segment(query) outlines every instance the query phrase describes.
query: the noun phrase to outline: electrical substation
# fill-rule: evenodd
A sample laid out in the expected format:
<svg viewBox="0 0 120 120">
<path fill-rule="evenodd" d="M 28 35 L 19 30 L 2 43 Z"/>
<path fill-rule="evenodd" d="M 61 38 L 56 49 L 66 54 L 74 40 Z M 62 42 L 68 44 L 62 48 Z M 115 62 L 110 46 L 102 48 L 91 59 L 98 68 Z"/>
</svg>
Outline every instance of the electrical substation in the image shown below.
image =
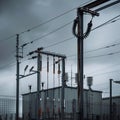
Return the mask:
<svg viewBox="0 0 120 120">
<path fill-rule="evenodd" d="M 100 50 L 103 52 L 104 49 L 108 49 L 115 46 L 120 45 L 120 43 L 116 43 L 109 45 L 90 50 L 84 49 L 86 40 L 89 36 L 92 31 L 103 26 L 120 20 L 119 15 L 93 28 L 95 17 L 100 21 L 99 17 L 102 13 L 99 12 L 116 5 L 120 3 L 120 0 L 92 0 L 94 1 L 89 1 L 82 5 L 77 7 L 51 18 L 36 26 L 30 28 L 20 33 L 14 35 L 16 41 L 14 46 L 16 46 L 15 54 L 14 58 L 16 58 L 16 71 L 14 76 L 16 77 L 15 88 L 15 96 L 9 97 L 2 95 L 0 97 L 0 120 L 120 120 L 120 96 L 113 96 L 113 83 L 120 84 L 120 81 L 110 78 L 108 82 L 109 86 L 105 85 L 109 88 L 109 93 L 107 90 L 108 97 L 103 98 L 103 89 L 97 89 L 93 87 L 95 81 L 94 77 L 97 74 L 86 73 L 85 69 L 85 58 L 95 58 L 109 56 L 120 53 L 120 51 L 107 53 L 103 55 L 102 54 L 98 55 L 97 52 L 95 56 L 90 52 L 95 52 Z M 67 41 L 67 42 L 72 39 L 75 39 L 76 47 L 71 41 L 72 45 L 67 44 L 63 47 L 55 49 L 50 49 L 46 50 L 47 48 L 55 46 Z M 67 20 L 66 14 L 73 15 L 71 12 L 76 9 L 75 13 L 74 18 L 72 18 L 70 22 L 59 27 L 54 23 L 61 24 L 65 19 Z M 61 36 L 60 35 L 65 31 L 59 30 L 63 28 L 67 27 L 72 23 L 71 27 L 69 26 L 69 28 L 71 31 L 72 37 L 68 38 L 66 37 L 68 33 L 68 29 L 67 29 L 62 37 Z M 68 57 L 73 57 L 77 57 L 73 60 L 69 60 L 69 69 L 71 67 L 71 73 L 67 71 L 66 69 Z M 26 81 L 31 80 L 30 83 L 27 87 L 23 85 L 23 86 L 19 83 L 24 79 L 25 77 Z M 35 33 L 35 31 L 30 32 L 35 29 L 39 30 L 39 28 L 42 35 L 37 38 L 31 39 L 39 33 Z M 53 36 L 49 39 L 49 35 L 50 35 L 57 31 L 61 32 L 60 33 L 59 37 L 61 38 L 55 37 L 58 35 Z M 77 54 L 74 55 L 71 52 L 70 56 L 68 52 L 70 53 L 70 49 L 76 49 L 72 51 Z M 25 61 L 30 61 L 26 64 L 27 63 L 22 64 L 24 60 Z M 48 37 L 44 42 L 41 39 L 46 38 L 44 37 Z M 72 70 L 72 63 L 76 70 Z M 87 71 L 96 70 L 95 67 Z M 48 27 L 52 28 L 52 31 L 49 31 Z M 89 42 L 93 48 L 94 44 Z M 20 86 L 24 87 L 23 92 Z M 40 3 L 46 7 L 45 3 Z M 90 16 L 85 20 L 85 16 Z M 92 35 L 91 39 L 94 39 L 94 35 Z M 53 43 L 52 43 L 51 39 L 55 39 Z M 32 65 L 28 73 L 28 68 Z M 64 40 L 58 41 L 63 38 L 64 36 Z M 48 31 L 44 31 L 44 29 L 48 29 Z M 38 42 L 34 45 L 33 44 L 34 42 Z M 26 93 L 25 89 L 29 90 Z M 65 49 L 67 52 L 63 53 Z M 84 23 L 88 20 L 87 24 Z M 34 77 L 29 79 L 30 76 Z M 84 54 L 88 54 L 85 57 Z M 57 50 L 58 49 L 64 49 L 62 50 Z M 45 14 L 46 19 L 47 14 Z M 63 19 L 58 19 L 60 17 Z M 43 27 L 46 23 L 47 25 Z M 30 34 L 35 34 L 33 36 Z M 26 65 L 24 68 L 22 66 Z M 32 89 L 34 85 L 34 90 Z M 21 39 L 23 38 L 28 40 Z M 49 23 L 51 24 L 49 27 Z M 37 40 L 41 40 L 40 42 Z M 69 75 L 71 74 L 71 78 Z M 46 43 L 49 42 L 50 44 Z M 35 75 L 36 77 L 32 76 Z M 100 44 L 100 42 L 97 43 Z M 88 56 L 91 55 L 91 57 Z"/>
</svg>

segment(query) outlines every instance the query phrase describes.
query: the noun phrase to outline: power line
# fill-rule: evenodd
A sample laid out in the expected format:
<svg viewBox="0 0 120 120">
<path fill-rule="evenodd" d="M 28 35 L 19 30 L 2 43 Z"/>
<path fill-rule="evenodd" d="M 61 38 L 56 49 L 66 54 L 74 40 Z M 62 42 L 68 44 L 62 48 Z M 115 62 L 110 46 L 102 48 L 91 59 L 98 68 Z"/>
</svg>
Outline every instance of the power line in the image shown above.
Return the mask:
<svg viewBox="0 0 120 120">
<path fill-rule="evenodd" d="M 73 22 L 74 21 L 71 21 L 57 28 L 52 31 L 51 31 L 46 34 L 39 37 L 31 41 L 30 43 L 34 43 L 33 42 L 41 39 L 48 36 L 53 33 L 54 33 L 67 26 Z"/>
<path fill-rule="evenodd" d="M 95 49 L 87 51 L 86 52 L 86 53 L 91 52 L 98 51 L 99 50 L 106 49 L 117 46 L 118 45 L 120 45 L 120 41 L 119 43 L 117 43 L 109 45 Z"/>
<path fill-rule="evenodd" d="M 94 56 L 86 57 L 86 59 L 94 58 L 108 56 L 118 54 L 120 53 L 120 51 L 119 51 L 117 52 L 116 52 L 105 54 Z M 70 37 L 72 38 L 69 38 L 59 42 L 53 44 L 45 47 L 46 48 L 48 48 L 59 44 L 63 42 L 68 41 L 74 38 L 75 37 Z M 110 45 L 110 47 L 107 47 L 107 46 L 100 49 L 104 49 L 109 48 L 115 46 L 115 45 L 114 43 L 114 45 Z M 4 66 L 1 66 L 0 69 L 1 69 L 8 66 L 9 65 L 10 65 L 12 64 L 8 64 Z M 74 54 L 72 55 L 67 56 L 67 58 L 73 57 L 77 55 Z M 92 52 L 97 50 L 101 48 L 99 48 L 94 50 L 88 51 L 85 52 Z M 119 43 L 117 44 L 116 45 L 119 45 L 120 43 Z M 25 60 L 22 62 L 26 61 L 28 60 Z"/>
<path fill-rule="evenodd" d="M 11 62 L 11 63 L 3 65 L 4 66 L 0 66 L 0 70 L 6 68 L 11 67 L 15 65 L 15 63 Z"/>
<path fill-rule="evenodd" d="M 109 56 L 117 54 L 120 54 L 120 51 L 116 51 L 118 52 L 114 52 L 106 54 L 99 55 L 95 56 L 85 57 L 85 59 L 88 59 L 101 57 Z M 67 56 L 67 58 L 70 57 L 76 57 L 76 55 L 75 54 Z"/>
<path fill-rule="evenodd" d="M 74 39 L 76 37 L 71 37 L 66 39 L 65 39 L 59 42 L 54 43 L 45 47 L 44 48 L 44 49 L 55 46 L 64 42 Z"/>
<path fill-rule="evenodd" d="M 91 31 L 95 31 L 94 30 L 99 28 L 103 26 L 117 21 L 120 20 L 120 19 L 114 20 L 115 19 L 119 17 L 120 17 L 120 15 L 118 15 L 112 18 L 100 25 L 92 29 Z"/>
<path fill-rule="evenodd" d="M 71 12 L 77 8 L 80 7 L 78 6 L 79 7 L 75 7 L 71 9 L 60 14 L 45 21 L 46 22 L 40 23 L 40 24 L 26 30 L 20 33 L 20 35 L 26 32 L 29 32 L 34 29 L 39 28 L 39 27 L 52 21 L 59 18 L 60 17 L 61 17 Z M 92 1 L 90 0 L 89 1 L 84 3 L 81 5 L 80 6 L 82 6 Z"/>
<path fill-rule="evenodd" d="M 112 44 L 112 45 L 110 45 L 93 50 L 90 51 L 86 51 L 86 52 L 92 52 L 92 51 L 96 51 L 101 49 L 106 49 L 107 48 L 113 47 L 120 44 L 120 43 L 117 43 L 117 44 Z M 103 27 L 104 25 L 107 25 L 107 22 L 109 21 L 110 22 L 111 21 L 111 23 L 113 23 L 112 20 L 114 20 L 117 16 L 111 19 L 106 22 L 96 27 L 96 28 L 93 28 L 92 31 L 96 30 L 97 28 Z M 73 38 L 69 38 L 59 42 L 57 42 L 48 46 L 48 47 L 52 47 L 62 43 L 69 40 L 70 39 L 70 40 L 73 39 L 74 37 Z M 115 20 L 115 23 L 117 20 L 120 20 L 120 19 Z M 45 48 L 47 48 L 47 46 Z M 120 15 L 119 15 L 120 16 Z M 106 23 L 106 24 L 105 24 Z"/>
<path fill-rule="evenodd" d="M 38 38 L 33 40 L 33 41 L 30 42 L 32 43 L 34 43 L 32 42 L 43 38 L 59 30 L 72 23 L 72 21 L 70 21 L 70 22 L 52 31 Z M 100 25 L 95 28 L 92 29 L 92 31 L 105 25 L 109 23 L 110 24 L 109 22 L 111 21 L 112 24 L 113 22 L 113 19 L 114 21 L 115 22 L 118 20 L 120 20 L 120 19 L 115 20 L 114 19 L 115 19 L 119 17 L 120 17 L 120 15 L 117 15 L 117 16 Z M 66 41 L 68 41 L 74 38 L 75 37 L 71 37 L 69 38 L 68 38 L 62 41 L 58 42 L 55 43 L 45 47 L 45 48 L 49 47 L 53 47 L 54 46 L 62 43 Z M 104 49 L 116 46 L 116 45 L 120 45 L 120 43 L 115 43 L 117 44 L 114 44 L 107 46 L 96 49 L 95 50 L 87 51 L 85 52 L 89 52 L 98 51 L 96 50 Z M 120 53 L 118 52 L 116 53 L 108 53 L 110 54 L 96 56 L 88 57 L 89 58 L 102 57 L 103 56 L 115 54 Z M 70 55 L 70 57 L 74 56 L 76 55 Z M 13 36 L 10 36 L 11 39 Z"/>
<path fill-rule="evenodd" d="M 72 22 L 67 23 L 65 26 L 64 25 L 59 28 L 58 28 L 46 34 L 46 35 L 44 35 L 36 39 L 33 40 L 33 41 L 30 42 L 32 42 L 41 39 L 57 31 L 58 30 L 64 27 L 70 23 L 72 23 Z M 45 48 L 47 48 L 47 47 L 52 47 L 57 45 L 69 40 L 68 41 L 74 38 L 74 37 L 69 38 L 59 42 L 56 42 L 56 43 L 52 44 L 51 45 L 47 46 Z M 108 21 L 110 22 L 110 21 L 114 20 L 115 18 L 119 17 L 117 16 L 107 21 L 107 22 L 106 22 L 96 27 L 96 28 L 92 29 L 92 31 L 105 25 L 108 23 Z M 94 50 L 88 51 L 87 52 L 92 52 L 92 51 L 96 51 L 100 49 L 109 48 L 120 44 L 120 43 L 117 44 L 114 44 L 109 46 L 106 46 L 102 48 L 99 48 Z M 117 19 L 115 22 L 118 20 L 120 20 L 120 19 Z M 119 15 L 120 16 L 120 15 Z M 112 22 L 111 22 L 112 23 Z"/>
<path fill-rule="evenodd" d="M 87 51 L 85 51 L 85 53 L 94 52 L 99 50 L 108 49 L 112 47 L 114 47 L 120 45 L 120 41 L 119 43 L 115 43 L 115 44 L 108 45 L 95 49 Z M 74 39 L 76 37 L 71 37 L 66 39 L 65 39 L 59 42 L 54 43 L 50 45 L 44 47 L 44 49 L 55 46 L 64 42 Z M 75 55 L 70 55 L 73 56 Z"/>
<path fill-rule="evenodd" d="M 10 39 L 11 39 L 17 35 L 15 34 L 13 35 L 12 35 L 4 39 L 0 40 L 0 42 L 6 41 Z"/>
<path fill-rule="evenodd" d="M 102 71 L 109 68 L 115 66 L 113 67 L 118 66 L 120 65 L 120 63 L 116 63 L 118 64 L 114 64 L 107 67 L 95 70 L 91 72 L 85 74 L 91 74 L 97 72 Z"/>
<path fill-rule="evenodd" d="M 27 32 L 30 32 L 31 30 L 39 28 L 39 27 L 48 23 L 56 19 L 58 19 L 58 18 L 63 16 L 73 11 L 74 10 L 79 7 L 78 5 L 78 7 L 75 7 L 58 15 L 49 19 L 42 23 L 41 23 L 38 25 L 32 27 L 19 33 L 19 35 L 21 35 Z M 4 39 L 0 40 L 1 41 L 5 41 L 10 39 L 16 36 L 16 34 L 14 34 Z M 82 6 L 90 2 L 92 1 L 90 0 L 89 1 L 84 3 L 81 5 L 79 5 Z"/>
<path fill-rule="evenodd" d="M 119 43 L 117 43 L 109 45 L 95 49 L 87 51 L 85 51 L 85 53 L 92 52 L 104 49 L 106 49 L 117 46 L 118 45 L 120 45 L 120 41 Z M 44 49 L 46 49 L 57 45 L 70 40 L 74 39 L 76 37 L 72 37 L 65 39 L 59 42 L 54 43 L 50 45 L 44 47 Z M 74 53 L 73 55 L 69 55 L 68 57 L 72 57 L 76 55 Z M 103 55 L 101 56 L 105 56 L 107 55 Z M 97 57 L 99 56 L 95 56 L 93 57 Z M 108 53 L 111 54 L 113 53 Z"/>
<path fill-rule="evenodd" d="M 113 55 L 120 54 L 120 51 L 116 51 L 118 52 L 113 52 L 106 54 L 99 55 L 95 56 L 85 57 L 85 59 L 88 59 L 101 57 L 109 56 Z M 67 58 L 74 57 L 76 57 L 76 55 L 74 54 L 72 55 L 68 55 Z M 66 40 L 70 40 L 68 39 L 70 38 L 66 39 Z M 53 45 L 49 46 L 50 47 Z M 71 39 L 73 39 L 72 37 Z"/>
<path fill-rule="evenodd" d="M 93 76 L 98 76 L 111 73 L 116 72 L 120 72 L 120 69 L 117 70 L 106 72 L 93 74 Z"/>
<path fill-rule="evenodd" d="M 109 56 L 117 54 L 119 54 L 120 52 L 119 50 L 118 52 L 114 52 L 106 54 L 99 55 L 95 56 L 85 57 L 87 59 L 100 57 Z"/>
<path fill-rule="evenodd" d="M 108 72 L 98 73 L 92 75 L 94 76 L 99 76 L 105 74 L 107 74 L 115 72 L 120 72 L 120 69 L 118 70 Z M 0 67 L 0 69 L 7 67 L 9 66 L 7 65 L 12 65 L 12 66 L 16 64 L 14 63 L 10 64 L 8 64 L 4 66 Z M 46 68 L 46 67 L 45 65 L 42 69 Z M 49 65 L 52 66 L 54 64 Z M 70 57 L 69 55 L 67 58 Z M 24 62 L 27 60 L 23 61 Z M 116 53 L 118 53 L 117 51 Z M 119 53 L 120 53 L 120 52 L 119 51 Z"/>
<path fill-rule="evenodd" d="M 107 74 L 115 72 L 120 72 L 120 69 L 116 70 L 113 70 L 108 72 L 104 72 L 100 73 L 92 74 L 92 76 L 99 76 L 105 74 Z M 101 85 L 105 83 L 101 83 L 100 85 Z M 99 85 L 98 83 L 97 85 Z M 75 73 L 74 72 L 74 74 L 75 74 Z"/>
<path fill-rule="evenodd" d="M 33 43 L 35 41 L 42 39 L 43 38 L 49 36 L 51 34 L 63 28 L 72 23 L 73 21 L 71 21 L 57 28 L 54 30 L 31 41 L 31 42 L 28 42 L 28 44 Z M 113 20 L 117 18 L 120 17 L 120 15 L 118 15 L 113 18 L 105 22 L 106 22 L 92 29 L 91 31 L 94 31 L 96 29 L 100 28 L 100 27 L 103 27 L 104 25 L 107 25 L 109 23 L 109 24 L 117 21 L 120 20 L 120 19 L 117 19 L 117 20 Z M 13 35 L 7 38 L 7 40 L 17 35 Z M 63 42 L 58 42 L 58 44 Z M 57 45 L 57 43 L 54 44 Z M 51 46 L 54 46 L 54 45 L 51 45 Z M 52 20 L 52 19 L 51 20 Z M 45 24 L 45 23 L 44 23 Z M 28 30 L 27 31 L 28 31 Z M 64 42 L 64 41 L 63 41 Z M 101 49 L 101 48 L 100 49 Z"/>
</svg>

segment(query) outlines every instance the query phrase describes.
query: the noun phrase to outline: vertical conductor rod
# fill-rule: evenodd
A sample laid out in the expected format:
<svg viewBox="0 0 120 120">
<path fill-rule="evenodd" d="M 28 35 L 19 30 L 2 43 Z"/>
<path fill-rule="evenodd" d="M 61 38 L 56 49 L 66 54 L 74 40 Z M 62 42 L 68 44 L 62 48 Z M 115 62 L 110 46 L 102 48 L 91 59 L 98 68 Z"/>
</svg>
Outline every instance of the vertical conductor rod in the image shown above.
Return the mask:
<svg viewBox="0 0 120 120">
<path fill-rule="evenodd" d="M 16 39 L 16 120 L 20 119 L 19 118 L 19 34 L 15 35 L 17 36 Z"/>
</svg>

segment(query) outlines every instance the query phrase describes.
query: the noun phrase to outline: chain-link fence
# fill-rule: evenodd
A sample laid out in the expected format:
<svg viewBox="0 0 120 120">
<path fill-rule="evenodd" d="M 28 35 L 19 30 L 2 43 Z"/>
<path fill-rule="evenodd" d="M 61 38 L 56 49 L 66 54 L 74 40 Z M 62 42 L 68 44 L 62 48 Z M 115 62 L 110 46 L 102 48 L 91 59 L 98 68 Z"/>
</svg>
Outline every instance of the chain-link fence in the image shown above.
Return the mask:
<svg viewBox="0 0 120 120">
<path fill-rule="evenodd" d="M 60 120 L 61 118 L 61 101 L 56 99 L 56 100 L 52 101 L 54 100 L 46 99 L 47 100 L 42 99 L 41 104 L 41 108 L 39 110 L 39 114 L 41 119 L 45 120 L 49 119 L 50 120 Z M 96 103 L 96 104 L 91 103 L 91 104 L 87 105 L 89 104 L 84 104 L 84 116 L 85 120 L 102 120 L 100 119 L 102 114 L 101 111 L 100 106 L 101 108 L 101 104 Z M 78 116 L 78 109 L 77 100 L 73 99 L 73 100 L 64 101 L 64 120 L 77 120 Z M 36 102 L 32 103 L 32 100 L 30 105 L 29 102 L 30 101 L 24 101 L 25 103 L 25 108 L 23 108 L 23 114 L 24 120 L 28 120 L 30 119 L 35 120 L 37 115 L 36 104 Z"/>
<path fill-rule="evenodd" d="M 11 96 L 0 96 L 0 120 L 15 120 L 16 114 L 15 115 L 16 111 L 16 98 Z M 20 105 L 19 107 L 20 109 L 19 108 L 20 114 L 20 118 L 22 118 L 22 100 L 20 97 L 19 101 Z"/>
<path fill-rule="evenodd" d="M 95 102 L 97 103 L 92 103 L 93 102 L 89 103 L 84 103 L 84 120 L 109 120 L 109 103 L 102 103 L 102 104 Z M 39 111 L 40 118 L 43 120 L 61 120 L 61 104 L 60 100 L 55 100 L 45 99 L 47 100 L 42 99 L 41 103 L 41 107 Z M 70 100 L 64 101 L 64 120 L 77 120 L 78 118 L 78 107 L 77 100 L 73 99 L 74 100 Z M 22 112 L 24 113 L 24 120 L 36 120 L 37 111 L 36 110 L 36 102 L 35 104 L 33 103 L 29 104 L 30 103 L 26 103 L 30 101 L 25 101 L 27 102 L 24 104 L 28 104 L 27 108 L 24 109 L 27 109 L 26 112 Z M 120 120 L 120 104 L 116 105 L 113 104 L 113 115 L 112 120 Z M 31 107 L 29 106 L 30 104 L 31 106 Z"/>
<path fill-rule="evenodd" d="M 112 107 L 112 120 L 120 120 L 120 104 L 117 104 L 113 102 Z M 110 107 L 109 103 L 103 103 L 102 106 L 102 120 L 109 120 L 110 118 L 110 113 L 109 115 L 110 111 Z"/>
</svg>

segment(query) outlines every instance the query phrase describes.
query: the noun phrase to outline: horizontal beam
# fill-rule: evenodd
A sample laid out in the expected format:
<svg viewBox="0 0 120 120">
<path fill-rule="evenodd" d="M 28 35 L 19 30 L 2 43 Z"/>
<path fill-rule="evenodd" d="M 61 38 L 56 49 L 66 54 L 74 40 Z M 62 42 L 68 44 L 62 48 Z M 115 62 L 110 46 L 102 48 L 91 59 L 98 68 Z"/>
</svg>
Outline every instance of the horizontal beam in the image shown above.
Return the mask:
<svg viewBox="0 0 120 120">
<path fill-rule="evenodd" d="M 95 11 L 91 10 L 88 8 L 80 7 L 79 9 L 78 7 L 78 12 L 82 12 L 80 11 L 88 13 L 94 16 L 100 16 L 98 15 L 100 14 Z"/>
<path fill-rule="evenodd" d="M 45 51 L 39 51 L 41 52 L 37 51 L 38 53 L 48 55 L 55 57 L 67 58 L 66 57 L 66 56 L 62 54 L 58 54 L 53 52 Z"/>
<path fill-rule="evenodd" d="M 97 0 L 84 6 L 82 7 L 89 8 L 90 9 L 98 6 L 106 2 L 111 1 L 109 0 Z"/>
<path fill-rule="evenodd" d="M 28 75 L 23 75 L 20 77 L 18 78 L 20 79 L 33 75 L 37 73 L 38 72 L 33 72 L 35 73 L 26 74 Z"/>
<path fill-rule="evenodd" d="M 120 84 L 120 81 L 112 81 L 115 83 Z"/>
<path fill-rule="evenodd" d="M 107 8 L 119 3 L 120 3 L 120 0 L 116 0 L 118 1 L 115 1 L 106 5 L 95 10 L 97 12 Z"/>
</svg>

